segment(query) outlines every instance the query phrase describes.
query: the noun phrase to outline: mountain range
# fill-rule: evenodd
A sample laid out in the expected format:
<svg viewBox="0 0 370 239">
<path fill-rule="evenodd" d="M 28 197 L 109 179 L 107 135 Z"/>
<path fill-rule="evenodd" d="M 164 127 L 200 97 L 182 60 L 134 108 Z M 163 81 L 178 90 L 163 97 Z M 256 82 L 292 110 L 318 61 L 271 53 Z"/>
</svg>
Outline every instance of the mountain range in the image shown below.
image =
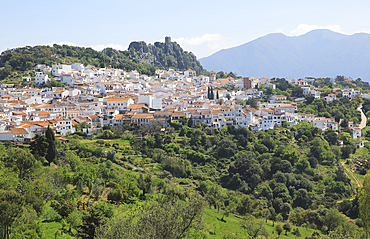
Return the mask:
<svg viewBox="0 0 370 239">
<path fill-rule="evenodd" d="M 203 67 L 208 70 L 234 72 L 241 76 L 274 77 L 296 78 L 313 77 L 335 77 L 339 75 L 349 76 L 353 78 L 360 78 L 370 82 L 370 34 L 362 33 L 358 33 L 351 35 L 340 34 L 329 30 L 314 30 L 300 36 L 287 36 L 281 33 L 272 33 L 236 47 L 221 50 L 207 57 L 199 59 Z"/>
</svg>

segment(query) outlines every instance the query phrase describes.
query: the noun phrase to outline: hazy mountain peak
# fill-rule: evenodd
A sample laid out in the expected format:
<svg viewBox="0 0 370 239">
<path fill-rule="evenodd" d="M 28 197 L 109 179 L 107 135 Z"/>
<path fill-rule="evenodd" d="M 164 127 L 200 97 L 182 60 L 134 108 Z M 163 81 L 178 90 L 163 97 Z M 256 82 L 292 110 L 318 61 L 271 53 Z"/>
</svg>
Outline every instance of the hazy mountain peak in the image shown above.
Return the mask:
<svg viewBox="0 0 370 239">
<path fill-rule="evenodd" d="M 243 76 L 303 78 L 307 76 L 322 77 L 334 77 L 338 75 L 350 76 L 354 78 L 361 78 L 365 80 L 370 80 L 370 74 L 366 62 L 370 62 L 370 35 L 365 33 L 351 35 L 347 35 L 335 32 L 325 29 L 321 29 L 311 31 L 303 35 L 295 37 L 287 36 L 281 33 L 272 33 L 239 46 L 217 52 L 210 56 L 199 60 L 205 69 L 210 70 L 230 72 L 231 71 Z"/>
<path fill-rule="evenodd" d="M 306 33 L 306 34 L 297 37 L 305 38 L 303 37 L 312 37 L 325 39 L 332 40 L 339 40 L 349 36 L 344 34 L 339 33 L 326 29 L 317 29 Z"/>
</svg>

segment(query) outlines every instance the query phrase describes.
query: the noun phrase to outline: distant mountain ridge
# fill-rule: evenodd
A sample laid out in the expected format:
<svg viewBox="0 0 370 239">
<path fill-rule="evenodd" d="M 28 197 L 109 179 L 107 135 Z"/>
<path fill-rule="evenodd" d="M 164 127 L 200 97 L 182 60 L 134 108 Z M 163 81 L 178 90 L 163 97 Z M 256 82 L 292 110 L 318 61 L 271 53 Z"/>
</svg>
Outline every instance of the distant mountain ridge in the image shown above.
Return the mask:
<svg viewBox="0 0 370 239">
<path fill-rule="evenodd" d="M 314 30 L 303 35 L 295 37 L 287 36 L 281 33 L 276 33 L 270 34 L 239 46 L 228 49 L 221 50 L 208 57 L 198 59 L 206 70 L 233 72 L 243 76 L 300 78 L 307 77 L 334 77 L 338 75 L 343 75 L 370 81 L 370 73 L 369 69 L 370 55 L 370 34 L 363 33 L 359 33 L 352 35 L 346 35 L 326 30 Z"/>
</svg>

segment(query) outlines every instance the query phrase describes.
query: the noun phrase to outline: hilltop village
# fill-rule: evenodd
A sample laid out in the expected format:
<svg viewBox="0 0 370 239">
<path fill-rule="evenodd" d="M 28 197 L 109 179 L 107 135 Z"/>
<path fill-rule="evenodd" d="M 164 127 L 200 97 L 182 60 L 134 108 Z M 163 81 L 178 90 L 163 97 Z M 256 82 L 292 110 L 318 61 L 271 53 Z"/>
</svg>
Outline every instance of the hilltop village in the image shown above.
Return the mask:
<svg viewBox="0 0 370 239">
<path fill-rule="evenodd" d="M 23 77 L 22 84 L 45 85 L 52 80 L 62 83 L 65 87 L 35 88 L 28 86 L 16 87 L 12 84 L 2 84 L 0 92 L 0 141 L 11 141 L 20 142 L 29 141 L 37 134 L 45 131 L 48 126 L 52 127 L 56 134 L 61 137 L 81 130 L 89 134 L 102 132 L 102 126 L 117 126 L 127 123 L 142 125 L 158 124 L 164 129 L 170 126 L 171 121 L 177 123 L 183 118 L 191 119 L 193 125 L 200 124 L 206 124 L 220 130 L 225 126 L 233 125 L 235 128 L 246 127 L 253 131 L 268 130 L 282 125 L 293 126 L 302 121 L 306 121 L 323 130 L 329 129 L 336 131 L 341 129 L 340 124 L 343 119 L 336 120 L 332 118 L 321 117 L 305 112 L 297 113 L 297 107 L 298 103 L 306 100 L 307 95 L 329 103 L 337 99 L 338 95 L 350 99 L 357 97 L 370 98 L 370 96 L 352 88 L 344 89 L 333 87 L 332 91 L 323 96 L 319 88 L 313 85 L 315 79 L 286 79 L 287 83 L 301 89 L 301 96 L 295 97 L 283 95 L 273 95 L 263 100 L 264 90 L 276 91 L 276 83 L 273 79 L 252 77 L 236 78 L 229 77 L 223 78 L 216 78 L 216 72 L 211 71 L 209 76 L 197 75 L 195 70 L 177 71 L 172 69 L 155 71 L 155 76 L 141 75 L 136 71 L 127 72 L 123 70 L 111 68 L 101 68 L 79 63 L 68 65 L 37 65 L 34 69 L 34 77 Z M 361 138 L 361 128 L 349 121 L 348 126 L 354 139 Z M 241 102 L 253 100 L 254 105 L 246 105 Z M 330 83 L 335 86 L 335 79 L 330 79 Z M 349 82 L 354 81 L 348 77 L 344 81 Z"/>
<path fill-rule="evenodd" d="M 13 238 L 115 238 L 118 232 L 124 238 L 264 238 L 268 236 L 286 238 L 350 238 L 363 238 L 366 220 L 361 214 L 369 208 L 362 192 L 370 178 L 366 173 L 370 166 L 370 130 L 367 118 L 370 114 L 370 84 L 362 80 L 339 75 L 334 78 L 268 78 L 261 76 L 239 76 L 233 72 L 207 72 L 192 53 L 183 51 L 177 43 L 173 43 L 167 38 L 165 43 L 133 42 L 126 52 L 107 48 L 100 52 L 90 49 L 63 45 L 27 47 L 8 50 L 0 55 L 0 181 L 0 232 Z M 250 225 L 257 226 L 258 236 L 253 232 Z M 161 236 L 164 231 L 174 233 L 173 236 Z M 8 215 L 14 215 L 11 221 Z"/>
</svg>

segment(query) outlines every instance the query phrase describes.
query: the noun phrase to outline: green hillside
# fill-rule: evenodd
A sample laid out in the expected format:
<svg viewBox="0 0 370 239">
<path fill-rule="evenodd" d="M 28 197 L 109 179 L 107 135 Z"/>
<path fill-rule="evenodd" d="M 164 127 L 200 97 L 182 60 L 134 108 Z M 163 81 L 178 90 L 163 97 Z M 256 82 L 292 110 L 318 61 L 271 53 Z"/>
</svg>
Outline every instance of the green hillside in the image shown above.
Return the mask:
<svg viewBox="0 0 370 239">
<path fill-rule="evenodd" d="M 122 233 L 128 238 L 137 238 L 133 235 L 157 238 L 159 234 L 171 227 L 178 228 L 169 230 L 174 235 L 178 232 L 181 238 L 248 238 L 247 234 L 257 229 L 261 231 L 259 238 L 264 236 L 275 237 L 281 232 L 280 238 L 296 238 L 297 226 L 302 239 L 317 231 L 332 238 L 349 233 L 352 238 L 357 238 L 361 234 L 363 223 L 359 218 L 358 187 L 354 181 L 360 179 L 355 175 L 347 176 L 351 169 L 342 166 L 345 162 L 337 152 L 346 148 L 337 148 L 329 144 L 320 130 L 304 122 L 294 127 L 280 128 L 263 132 L 252 132 L 245 128 L 223 127 L 221 132 L 206 125 L 192 125 L 185 117 L 180 123 L 174 123 L 165 133 L 156 127 L 135 127 L 127 125 L 115 128 L 105 126 L 103 133 L 91 136 L 79 132 L 68 137 L 70 142 L 62 145 L 57 139 L 54 159 L 42 149 L 43 145 L 51 143 L 41 136 L 29 145 L 25 144 L 20 148 L 13 144 L 0 145 L 2 154 L 0 164 L 0 206 L 5 213 L 14 213 L 14 220 L 10 220 L 13 236 L 22 238 L 30 234 L 48 238 L 57 234 L 60 238 L 79 237 L 96 231 L 98 238 L 111 238 L 116 233 Z M 4 220 L 6 215 L 0 213 L 0 229 L 8 230 Z M 88 231 L 92 220 L 97 221 L 93 231 Z M 283 228 L 290 224 L 286 237 Z M 111 225 L 108 230 L 103 225 Z M 11 202 L 6 198 L 13 198 Z"/>
<path fill-rule="evenodd" d="M 78 62 L 87 65 L 92 65 L 98 67 L 111 67 L 128 71 L 137 70 L 140 74 L 144 74 L 152 76 L 155 75 L 155 69 L 166 69 L 171 68 L 184 71 L 190 69 L 195 70 L 199 73 L 206 73 L 195 56 L 191 53 L 185 52 L 177 43 L 163 43 L 157 42 L 153 45 L 149 45 L 150 53 L 141 52 L 139 48 L 134 48 L 137 44 L 133 41 L 127 51 L 116 50 L 111 48 L 106 48 L 100 52 L 89 48 L 64 45 L 42 46 L 16 48 L 4 51 L 0 56 L 0 80 L 15 78 L 28 74 L 38 64 L 45 64 L 51 66 L 54 64 L 71 64 Z M 140 41 L 141 45 L 147 45 Z"/>
</svg>

